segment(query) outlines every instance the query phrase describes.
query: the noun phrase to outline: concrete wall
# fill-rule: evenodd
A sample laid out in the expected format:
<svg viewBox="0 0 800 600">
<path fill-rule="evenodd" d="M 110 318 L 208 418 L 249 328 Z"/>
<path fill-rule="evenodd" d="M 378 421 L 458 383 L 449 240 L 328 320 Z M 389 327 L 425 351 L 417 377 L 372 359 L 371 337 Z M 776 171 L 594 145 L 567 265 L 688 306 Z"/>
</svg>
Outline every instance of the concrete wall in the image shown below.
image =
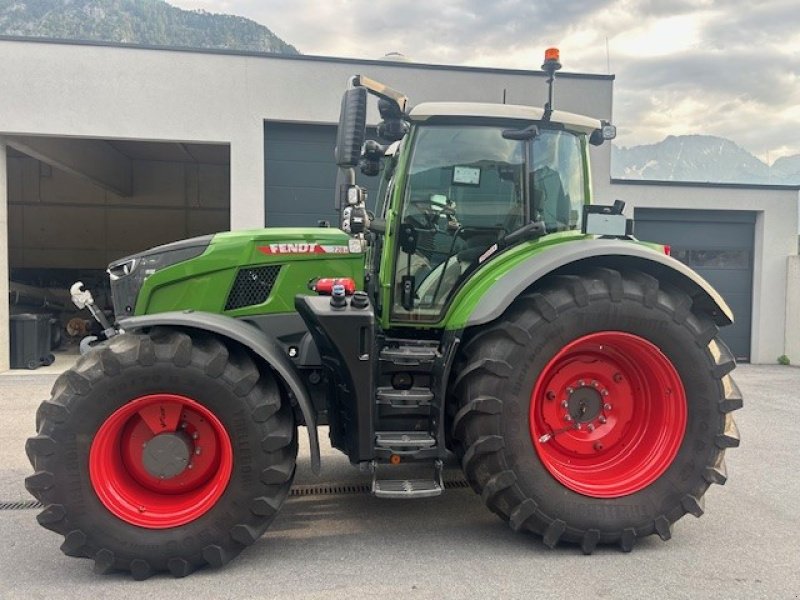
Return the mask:
<svg viewBox="0 0 800 600">
<path fill-rule="evenodd" d="M 229 207 L 229 171 L 227 166 L 190 163 L 132 160 L 132 195 L 123 198 L 88 181 L 27 157 L 10 157 L 8 161 L 8 205 L 9 261 L 12 268 L 105 268 L 110 261 L 152 246 L 189 237 L 228 229 Z"/>
<path fill-rule="evenodd" d="M 614 180 L 611 186 L 612 197 L 624 200 L 628 205 L 626 212 L 632 215 L 634 207 L 716 210 L 743 210 L 756 212 L 754 253 L 753 294 L 753 311 L 751 357 L 752 363 L 774 363 L 777 357 L 784 353 L 787 304 L 787 256 L 797 255 L 798 193 L 797 189 L 766 189 L 762 186 L 754 186 L 671 184 L 644 184 Z"/>
<path fill-rule="evenodd" d="M 310 57 L 294 58 L 244 54 L 141 49 L 83 44 L 63 44 L 0 40 L 0 79 L 4 82 L 0 99 L 0 133 L 120 139 L 139 139 L 231 143 L 231 228 L 247 228 L 265 222 L 263 120 L 334 123 L 338 120 L 340 98 L 350 75 L 363 72 L 408 93 L 413 103 L 438 100 L 501 101 L 505 89 L 508 103 L 543 104 L 547 93 L 541 72 L 438 67 L 378 61 L 330 60 Z M 612 80 L 606 77 L 582 77 L 561 73 L 557 93 L 557 108 L 603 118 L 611 118 Z M 596 187 L 607 184 L 610 146 L 594 149 Z M 378 120 L 374 106 L 369 121 Z"/>
<path fill-rule="evenodd" d="M 800 365 L 800 255 L 788 256 L 787 263 L 786 319 L 785 352 L 793 365 Z"/>
</svg>

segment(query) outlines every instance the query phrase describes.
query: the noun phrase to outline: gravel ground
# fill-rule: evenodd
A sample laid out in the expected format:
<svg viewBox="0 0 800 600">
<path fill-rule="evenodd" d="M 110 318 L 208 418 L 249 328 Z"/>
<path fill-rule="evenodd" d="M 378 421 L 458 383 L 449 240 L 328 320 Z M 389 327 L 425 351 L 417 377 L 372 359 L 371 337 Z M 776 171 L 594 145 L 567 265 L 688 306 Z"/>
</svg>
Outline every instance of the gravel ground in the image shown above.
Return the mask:
<svg viewBox="0 0 800 600">
<path fill-rule="evenodd" d="M 737 413 L 743 443 L 727 455 L 730 480 L 725 487 L 713 486 L 706 496 L 706 514 L 699 521 L 689 516 L 675 525 L 673 539 L 665 544 L 655 536 L 639 542 L 630 555 L 607 547 L 586 558 L 574 547 L 545 548 L 537 537 L 515 534 L 486 509 L 471 490 L 449 490 L 440 498 L 412 501 L 377 500 L 365 494 L 290 498 L 266 535 L 223 570 L 204 570 L 180 581 L 161 575 L 140 583 L 123 574 L 95 576 L 90 561 L 67 558 L 59 550 L 60 538 L 36 524 L 34 510 L 0 510 L 0 598 L 52 598 L 57 597 L 136 598 L 158 595 L 159 600 L 175 598 L 328 598 L 332 597 L 487 598 L 800 598 L 800 514 L 795 503 L 800 494 L 800 480 L 789 472 L 796 454 L 793 442 L 800 416 L 800 368 L 742 365 L 735 374 L 745 396 L 745 408 Z M 24 439 L 32 434 L 35 408 L 49 393 L 54 374 L 0 375 L 0 502 L 30 500 L 21 480 L 31 471 L 24 452 Z M 329 449 L 324 450 L 322 475 L 316 478 L 309 470 L 307 449 L 301 446 L 297 483 L 366 481 L 341 455 Z"/>
</svg>

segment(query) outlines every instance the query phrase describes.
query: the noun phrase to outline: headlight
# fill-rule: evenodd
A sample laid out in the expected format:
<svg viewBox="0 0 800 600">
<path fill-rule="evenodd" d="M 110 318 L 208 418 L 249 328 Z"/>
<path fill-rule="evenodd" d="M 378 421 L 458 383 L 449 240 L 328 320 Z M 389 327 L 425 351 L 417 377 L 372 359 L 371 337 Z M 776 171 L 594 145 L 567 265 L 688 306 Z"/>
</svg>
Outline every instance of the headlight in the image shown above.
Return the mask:
<svg viewBox="0 0 800 600">
<path fill-rule="evenodd" d="M 120 278 L 131 274 L 136 268 L 140 260 L 137 258 L 128 258 L 111 264 L 107 271 L 109 274 L 112 281 L 114 281 Z"/>
<path fill-rule="evenodd" d="M 122 258 L 110 264 L 107 271 L 110 276 L 115 315 L 117 319 L 130 316 L 134 313 L 137 297 L 145 280 L 156 271 L 199 256 L 205 251 L 214 235 L 208 235 L 156 247 L 137 255 Z"/>
</svg>

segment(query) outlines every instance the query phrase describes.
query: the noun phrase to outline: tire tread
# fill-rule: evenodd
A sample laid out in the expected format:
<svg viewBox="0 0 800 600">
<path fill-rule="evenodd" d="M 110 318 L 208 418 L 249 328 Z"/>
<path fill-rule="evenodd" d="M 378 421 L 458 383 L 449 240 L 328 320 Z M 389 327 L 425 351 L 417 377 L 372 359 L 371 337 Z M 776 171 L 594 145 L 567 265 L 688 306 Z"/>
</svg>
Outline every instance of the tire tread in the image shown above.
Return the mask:
<svg viewBox="0 0 800 600">
<path fill-rule="evenodd" d="M 705 491 L 710 484 L 724 484 L 727 478 L 723 451 L 739 444 L 739 435 L 731 413 L 742 407 L 742 394 L 730 374 L 736 363 L 728 348 L 718 337 L 718 328 L 708 314 L 695 311 L 693 297 L 643 272 L 596 268 L 585 272 L 560 274 L 548 279 L 533 291 L 522 295 L 512 304 L 500 320 L 468 333 L 454 369 L 451 400 L 459 403 L 451 413 L 451 434 L 467 480 L 488 507 L 506 521 L 514 531 L 525 529 L 542 535 L 544 544 L 552 548 L 564 540 L 578 544 L 584 553 L 591 554 L 599 543 L 616 543 L 625 553 L 632 550 L 638 538 L 655 533 L 664 541 L 672 537 L 672 524 L 685 514 L 702 515 Z M 717 382 L 720 392 L 718 407 L 721 429 L 712 439 L 715 445 L 706 465 L 700 469 L 697 487 L 682 497 L 675 507 L 649 521 L 611 531 L 599 528 L 577 530 L 567 521 L 547 515 L 537 500 L 524 494 L 511 467 L 514 459 L 507 459 L 500 421 L 506 399 L 502 396 L 487 395 L 487 391 L 495 389 L 514 372 L 509 357 L 529 345 L 541 323 L 555 320 L 569 311 L 603 299 L 616 303 L 627 299 L 639 303 L 647 309 L 662 311 L 675 323 L 687 329 L 708 358 L 709 373 Z"/>
<path fill-rule="evenodd" d="M 64 536 L 61 550 L 69 556 L 93 558 L 95 572 L 106 573 L 116 570 L 128 571 L 134 579 L 145 579 L 160 571 L 166 571 L 176 577 L 184 577 L 206 564 L 221 567 L 261 536 L 275 516 L 287 495 L 294 475 L 297 441 L 293 413 L 289 404 L 281 399 L 281 391 L 269 369 L 260 369 L 243 349 L 230 347 L 212 335 L 157 327 L 147 333 L 127 333 L 110 340 L 108 344 L 80 357 L 74 368 L 61 375 L 54 384 L 51 398 L 43 402 L 37 412 L 37 434 L 27 440 L 26 451 L 35 472 L 26 479 L 26 488 L 46 506 L 36 518 L 42 526 Z M 259 470 L 262 478 L 255 477 L 255 493 L 250 504 L 244 505 L 240 520 L 225 534 L 207 543 L 193 555 L 174 555 L 159 559 L 121 549 L 100 546 L 94 542 L 90 528 L 75 528 L 67 490 L 61 490 L 54 474 L 62 469 L 63 440 L 73 418 L 73 408 L 79 406 L 92 391 L 94 384 L 104 378 L 120 377 L 129 368 L 144 368 L 166 363 L 222 381 L 241 402 L 252 423 L 262 432 L 252 446 L 269 466 Z"/>
</svg>

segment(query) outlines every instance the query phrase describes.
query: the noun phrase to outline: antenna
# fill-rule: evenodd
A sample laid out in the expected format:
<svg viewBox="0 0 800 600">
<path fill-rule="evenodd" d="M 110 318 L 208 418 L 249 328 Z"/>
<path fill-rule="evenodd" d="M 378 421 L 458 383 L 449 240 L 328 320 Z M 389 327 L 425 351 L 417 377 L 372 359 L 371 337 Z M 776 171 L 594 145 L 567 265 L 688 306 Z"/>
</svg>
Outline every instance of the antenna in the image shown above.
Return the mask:
<svg viewBox="0 0 800 600">
<path fill-rule="evenodd" d="M 541 67 L 544 72 L 548 75 L 548 100 L 544 108 L 543 121 L 549 121 L 553 110 L 553 100 L 555 72 L 561 69 L 562 65 L 559 61 L 560 55 L 558 48 L 548 48 L 545 52 L 545 60 Z"/>
<path fill-rule="evenodd" d="M 505 87 L 503 90 L 502 100 L 502 104 L 506 105 L 506 93 L 507 91 Z"/>
<path fill-rule="evenodd" d="M 607 57 L 607 74 L 611 74 L 610 63 L 610 58 L 609 43 L 608 36 L 605 36 L 606 53 Z"/>
</svg>

